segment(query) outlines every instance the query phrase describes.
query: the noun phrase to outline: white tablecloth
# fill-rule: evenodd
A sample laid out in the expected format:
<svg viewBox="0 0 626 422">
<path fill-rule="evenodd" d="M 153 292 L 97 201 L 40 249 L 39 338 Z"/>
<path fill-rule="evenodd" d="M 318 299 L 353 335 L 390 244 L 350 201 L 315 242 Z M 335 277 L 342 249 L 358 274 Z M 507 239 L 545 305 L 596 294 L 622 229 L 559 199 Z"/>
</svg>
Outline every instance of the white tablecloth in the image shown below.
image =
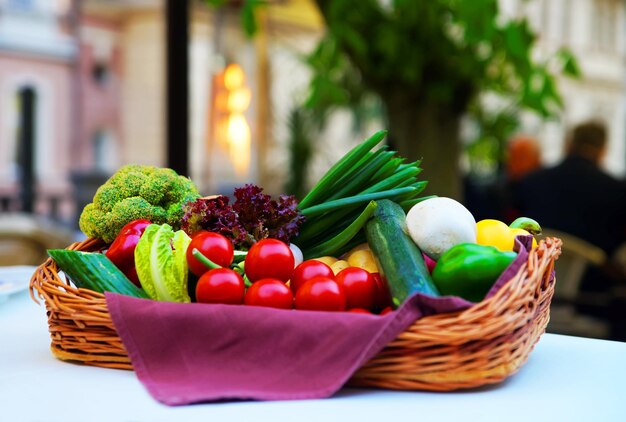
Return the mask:
<svg viewBox="0 0 626 422">
<path fill-rule="evenodd" d="M 31 301 L 27 292 L 21 292 L 0 305 L 0 421 L 219 421 L 359 421 L 426 421 L 430 422 L 467 420 L 498 421 L 626 421 L 626 343 L 621 343 L 545 334 L 520 372 L 499 385 L 472 391 L 447 393 L 403 392 L 363 389 L 344 389 L 332 398 L 322 400 L 267 402 L 229 402 L 169 408 L 153 400 L 131 371 L 96 368 L 61 362 L 51 355 L 44 308 Z"/>
</svg>

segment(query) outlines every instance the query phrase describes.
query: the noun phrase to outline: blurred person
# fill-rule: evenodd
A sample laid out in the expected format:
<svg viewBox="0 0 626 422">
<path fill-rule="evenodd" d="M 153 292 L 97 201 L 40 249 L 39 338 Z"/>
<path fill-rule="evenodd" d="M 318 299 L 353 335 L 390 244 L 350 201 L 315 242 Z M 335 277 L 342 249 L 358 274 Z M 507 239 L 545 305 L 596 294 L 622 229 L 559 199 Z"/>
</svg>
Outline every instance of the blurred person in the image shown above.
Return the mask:
<svg viewBox="0 0 626 422">
<path fill-rule="evenodd" d="M 505 166 L 505 178 L 501 195 L 502 207 L 502 220 L 508 223 L 523 215 L 516 206 L 513 196 L 513 192 L 517 190 L 517 186 L 523 178 L 532 172 L 538 170 L 541 166 L 541 152 L 539 144 L 535 138 L 528 135 L 518 135 L 509 140 L 507 147 L 507 152 Z"/>
<path fill-rule="evenodd" d="M 527 135 L 518 135 L 510 140 L 507 145 L 507 150 L 506 173 L 509 180 L 515 182 L 520 180 L 529 173 L 538 169 L 541 165 L 541 153 L 539 145 L 536 139 Z"/>
<path fill-rule="evenodd" d="M 607 151 L 607 131 L 604 125 L 598 122 L 590 121 L 574 127 L 566 144 L 566 154 L 564 159 L 556 166 L 535 171 L 522 179 L 515 185 L 514 196 L 518 209 L 522 215 L 536 219 L 544 227 L 559 230 L 578 237 L 602 249 L 610 258 L 620 245 L 626 241 L 626 184 L 603 171 L 600 165 Z M 623 281 L 623 274 L 610 264 L 605 268 L 600 269 L 590 267 L 582 281 L 580 292 L 609 293 L 616 282 Z M 592 313 L 597 316 L 606 316 L 589 309 L 579 309 L 583 312 Z"/>
<path fill-rule="evenodd" d="M 509 223 L 520 216 L 519 211 L 513 205 L 512 191 L 515 184 L 524 176 L 530 172 L 538 169 L 541 165 L 540 147 L 536 139 L 527 135 L 518 135 L 507 141 L 505 160 L 503 164 L 503 170 L 493 182 L 486 184 L 477 183 L 469 177 L 465 177 L 465 194 L 464 203 L 474 216 L 477 221 L 484 219 L 497 219 Z"/>
</svg>

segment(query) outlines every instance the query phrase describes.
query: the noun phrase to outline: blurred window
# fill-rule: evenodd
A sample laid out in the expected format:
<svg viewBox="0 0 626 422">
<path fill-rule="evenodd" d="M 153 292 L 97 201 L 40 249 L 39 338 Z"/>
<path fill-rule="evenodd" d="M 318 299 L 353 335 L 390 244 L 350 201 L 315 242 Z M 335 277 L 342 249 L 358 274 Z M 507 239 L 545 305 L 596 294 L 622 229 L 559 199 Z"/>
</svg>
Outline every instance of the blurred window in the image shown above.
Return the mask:
<svg viewBox="0 0 626 422">
<path fill-rule="evenodd" d="M 19 89 L 16 94 L 16 100 L 18 113 L 17 118 L 17 122 L 15 134 L 15 143 L 16 147 L 14 151 L 14 157 L 16 165 L 17 177 L 21 179 L 24 167 L 27 165 L 32 166 L 34 159 L 35 150 L 38 145 L 35 128 L 35 120 L 37 113 L 37 101 L 38 95 L 36 89 L 29 85 Z M 33 137 L 33 144 L 27 156 L 22 137 L 25 131 L 29 131 Z"/>
<path fill-rule="evenodd" d="M 92 77 L 95 83 L 100 86 L 105 86 L 108 82 L 110 78 L 110 71 L 108 65 L 104 63 L 100 62 L 101 63 L 95 63 L 92 68 Z"/>
<path fill-rule="evenodd" d="M 106 129 L 98 129 L 92 136 L 92 144 L 95 169 L 102 172 L 110 172 L 114 170 L 116 166 L 116 154 L 115 141 L 112 132 Z"/>
</svg>

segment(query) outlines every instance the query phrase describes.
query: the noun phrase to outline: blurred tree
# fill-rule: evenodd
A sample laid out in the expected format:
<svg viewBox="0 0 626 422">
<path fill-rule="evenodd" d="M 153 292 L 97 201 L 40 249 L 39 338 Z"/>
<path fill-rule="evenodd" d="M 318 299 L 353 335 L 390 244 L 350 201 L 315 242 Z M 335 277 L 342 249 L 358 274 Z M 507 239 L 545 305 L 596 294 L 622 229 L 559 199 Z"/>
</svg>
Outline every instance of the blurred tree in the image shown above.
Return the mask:
<svg viewBox="0 0 626 422">
<path fill-rule="evenodd" d="M 532 59 L 532 53 L 535 36 L 525 19 L 503 20 L 499 13 L 497 0 L 436 0 L 424 1 L 402 0 L 362 0 L 358 2 L 347 0 L 316 0 L 329 29 L 307 61 L 314 71 L 307 106 L 324 109 L 339 106 L 355 107 L 372 94 L 380 98 L 385 108 L 391 143 L 401 154 L 413 159 L 423 157 L 424 175 L 430 182 L 429 191 L 443 196 L 461 197 L 461 187 L 459 127 L 461 117 L 469 112 L 478 120 L 481 131 L 478 141 L 495 136 L 500 137 L 515 124 L 515 111 L 526 108 L 548 118 L 563 106 L 553 75 L 561 72 L 573 76 L 578 74 L 576 63 L 569 51 L 561 50 L 544 63 Z M 508 104 L 503 113 L 489 113 L 484 110 L 481 99 L 488 92 L 507 99 Z"/>
<path fill-rule="evenodd" d="M 295 107 L 290 110 L 288 123 L 289 131 L 289 135 L 288 148 L 290 157 L 289 164 L 289 169 L 285 186 L 285 192 L 296 196 L 296 198 L 301 199 L 306 195 L 306 177 L 309 170 L 313 147 L 313 143 L 311 133 L 311 120 L 310 111 L 301 107 Z"/>
<path fill-rule="evenodd" d="M 357 111 L 377 100 L 382 103 L 390 133 L 388 142 L 403 155 L 411 159 L 423 158 L 424 175 L 430 182 L 428 191 L 442 196 L 461 197 L 461 184 L 459 127 L 462 116 L 469 114 L 477 120 L 480 128 L 478 151 L 484 150 L 494 138 L 500 139 L 515 126 L 515 116 L 520 109 L 531 110 L 546 118 L 553 115 L 563 106 L 553 75 L 561 73 L 575 77 L 579 72 L 575 60 L 569 50 L 561 49 L 544 62 L 533 59 L 533 45 L 536 37 L 526 19 L 505 20 L 499 15 L 498 0 L 432 0 L 426 1 L 404 0 L 315 0 L 326 22 L 327 31 L 307 60 L 313 72 L 307 104 L 322 118 L 336 107 L 348 107 Z M 245 0 L 241 17 L 249 34 L 254 32 L 252 9 L 262 3 L 258 0 Z M 486 112 L 482 99 L 490 93 L 507 102 L 503 113 Z"/>
</svg>

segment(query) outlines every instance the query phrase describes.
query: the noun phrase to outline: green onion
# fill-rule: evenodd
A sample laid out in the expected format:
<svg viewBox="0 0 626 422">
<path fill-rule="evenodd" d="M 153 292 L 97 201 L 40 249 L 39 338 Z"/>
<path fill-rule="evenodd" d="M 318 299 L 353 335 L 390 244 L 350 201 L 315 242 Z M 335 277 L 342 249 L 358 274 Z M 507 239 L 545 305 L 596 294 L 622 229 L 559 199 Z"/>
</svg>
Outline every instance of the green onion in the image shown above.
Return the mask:
<svg viewBox="0 0 626 422">
<path fill-rule="evenodd" d="M 405 187 L 403 188 L 393 189 L 385 191 L 365 194 L 361 194 L 354 196 L 326 202 L 318 205 L 303 209 L 300 210 L 307 218 L 346 207 L 350 205 L 356 205 L 373 200 L 377 200 L 386 198 L 390 198 L 399 195 L 413 192 L 417 189 L 413 187 Z"/>
<path fill-rule="evenodd" d="M 383 199 L 387 199 L 399 203 L 406 210 L 419 201 L 417 197 L 426 187 L 427 182 L 418 180 L 418 176 L 422 171 L 421 160 L 407 163 L 405 159 L 397 156 L 395 151 L 388 151 L 386 145 L 374 150 L 376 146 L 384 137 L 386 132 L 382 131 L 375 134 L 349 152 L 334 165 L 311 190 L 299 204 L 300 211 L 306 218 L 299 235 L 294 241 L 302 250 L 304 255 L 308 257 L 336 253 L 344 251 L 360 242 L 364 242 L 365 238 L 360 228 L 354 232 L 356 221 L 364 215 L 369 207 L 368 202 Z M 350 239 L 346 240 L 346 233 L 350 233 Z"/>
<path fill-rule="evenodd" d="M 357 235 L 367 222 L 377 207 L 376 201 L 371 201 L 366 207 L 364 211 L 344 230 L 340 233 L 332 238 L 307 251 L 305 259 L 329 255 L 334 255 Z"/>
<path fill-rule="evenodd" d="M 380 154 L 373 160 L 365 166 L 357 173 L 353 175 L 342 183 L 341 181 L 337 184 L 340 185 L 334 194 L 327 199 L 331 200 L 343 197 L 349 194 L 355 195 L 360 191 L 357 189 L 369 181 L 374 173 L 396 153 L 394 152 L 386 152 Z"/>
<path fill-rule="evenodd" d="M 437 195 L 431 195 L 423 197 L 409 200 L 407 200 L 403 201 L 398 204 L 403 208 L 405 212 L 407 212 L 415 205 L 425 200 L 437 197 Z"/>
<path fill-rule="evenodd" d="M 396 185 L 407 179 L 411 178 L 412 181 L 415 175 L 419 174 L 419 170 L 413 167 L 408 167 L 398 172 L 392 176 L 387 178 L 364 190 L 359 193 L 362 194 L 367 194 L 384 190 L 387 190 L 396 187 Z"/>
<path fill-rule="evenodd" d="M 354 148 L 349 152 L 334 165 L 327 172 L 316 185 L 305 197 L 299 204 L 301 208 L 305 208 L 309 205 L 313 204 L 318 199 L 324 195 L 328 187 L 333 184 L 336 180 L 349 170 L 375 146 L 383 140 L 388 131 L 379 131 L 365 141 Z"/>
</svg>

